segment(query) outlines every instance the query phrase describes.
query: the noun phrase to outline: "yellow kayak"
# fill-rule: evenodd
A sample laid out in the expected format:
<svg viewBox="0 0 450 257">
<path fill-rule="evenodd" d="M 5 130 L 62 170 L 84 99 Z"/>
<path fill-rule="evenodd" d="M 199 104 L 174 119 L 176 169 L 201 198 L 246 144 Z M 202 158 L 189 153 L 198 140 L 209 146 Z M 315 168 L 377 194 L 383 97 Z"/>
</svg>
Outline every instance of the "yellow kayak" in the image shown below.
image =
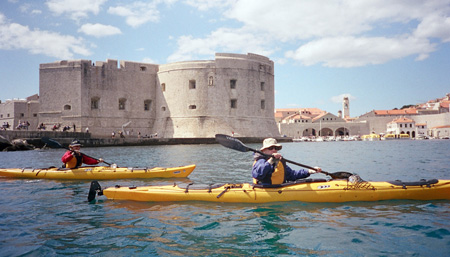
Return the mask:
<svg viewBox="0 0 450 257">
<path fill-rule="evenodd" d="M 199 201 L 245 203 L 258 203 L 291 201 L 314 202 L 341 202 L 364 201 L 374 201 L 400 199 L 421 200 L 439 200 L 443 199 L 450 200 L 450 180 L 440 180 L 434 179 L 426 181 L 410 182 L 393 181 L 389 182 L 373 182 L 359 181 L 353 183 L 347 180 L 306 179 L 301 181 L 274 186 L 264 186 L 245 183 L 239 184 L 230 184 L 198 186 L 192 184 L 183 186 L 179 185 L 128 187 L 117 186 L 101 190 L 100 185 L 93 189 L 94 180 L 91 184 L 91 190 L 104 195 L 109 199 L 118 200 L 149 201 Z"/>
<path fill-rule="evenodd" d="M 188 165 L 179 167 L 165 168 L 160 167 L 150 168 L 136 168 L 120 167 L 98 166 L 83 166 L 75 169 L 63 168 L 54 168 L 56 167 L 39 169 L 25 168 L 24 169 L 16 168 L 0 169 L 0 176 L 6 177 L 17 178 L 40 179 L 53 179 L 76 180 L 99 180 L 122 179 L 162 178 L 184 178 L 190 175 L 193 170 L 195 169 L 196 165 Z"/>
</svg>

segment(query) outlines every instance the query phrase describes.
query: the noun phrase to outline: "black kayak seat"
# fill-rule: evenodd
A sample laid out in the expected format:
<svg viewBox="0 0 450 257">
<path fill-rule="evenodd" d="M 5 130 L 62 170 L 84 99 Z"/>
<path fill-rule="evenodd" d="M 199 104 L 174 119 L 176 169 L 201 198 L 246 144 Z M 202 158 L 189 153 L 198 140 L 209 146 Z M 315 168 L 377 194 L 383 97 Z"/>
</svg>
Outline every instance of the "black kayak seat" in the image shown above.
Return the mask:
<svg viewBox="0 0 450 257">
<path fill-rule="evenodd" d="M 430 185 L 438 183 L 440 181 L 437 179 L 432 179 L 428 180 L 422 179 L 420 181 L 410 182 L 404 182 L 400 180 L 390 181 L 386 181 L 389 183 L 398 186 L 430 186 Z"/>
</svg>

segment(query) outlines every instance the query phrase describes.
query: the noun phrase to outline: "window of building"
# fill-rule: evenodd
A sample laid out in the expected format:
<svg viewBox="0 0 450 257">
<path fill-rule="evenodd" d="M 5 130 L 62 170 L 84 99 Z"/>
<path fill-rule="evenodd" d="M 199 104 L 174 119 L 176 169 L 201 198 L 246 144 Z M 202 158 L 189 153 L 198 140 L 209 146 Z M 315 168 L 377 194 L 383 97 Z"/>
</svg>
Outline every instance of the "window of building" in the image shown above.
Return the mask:
<svg viewBox="0 0 450 257">
<path fill-rule="evenodd" d="M 261 82 L 260 85 L 261 91 L 265 91 L 265 82 Z"/>
<path fill-rule="evenodd" d="M 141 66 L 140 69 L 142 71 L 146 71 L 147 67 L 143 66 Z"/>
<path fill-rule="evenodd" d="M 164 106 L 162 106 L 161 109 L 163 112 L 166 111 L 166 107 Z"/>
<path fill-rule="evenodd" d="M 64 110 L 71 110 L 71 105 L 64 105 Z"/>
<path fill-rule="evenodd" d="M 33 117 L 37 117 L 37 113 L 35 113 L 34 112 Z"/>
<path fill-rule="evenodd" d="M 146 111 L 148 111 L 152 108 L 151 107 L 152 100 L 145 100 L 144 103 L 144 110 Z"/>
<path fill-rule="evenodd" d="M 213 86 L 214 84 L 214 80 L 213 76 L 209 76 L 208 83 L 209 86 Z"/>
<path fill-rule="evenodd" d="M 230 80 L 230 88 L 232 89 L 236 89 L 237 80 L 233 79 L 234 80 Z"/>
<path fill-rule="evenodd" d="M 196 87 L 196 81 L 194 80 L 190 80 L 189 83 L 189 89 L 195 89 Z"/>
<path fill-rule="evenodd" d="M 1 113 L 0 118 L 3 118 L 3 114 L 2 115 Z"/>
<path fill-rule="evenodd" d="M 230 103 L 230 107 L 233 108 L 237 108 L 237 99 L 231 99 Z"/>
<path fill-rule="evenodd" d="M 189 109 L 194 110 L 192 109 L 196 109 L 196 105 L 189 105 Z"/>
<path fill-rule="evenodd" d="M 265 100 L 261 100 L 261 109 L 265 109 Z"/>
<path fill-rule="evenodd" d="M 166 90 L 166 84 L 164 83 L 162 83 L 161 86 L 162 91 L 165 92 Z"/>
<path fill-rule="evenodd" d="M 99 109 L 99 100 L 101 100 L 97 97 L 93 97 L 92 99 L 91 97 L 91 110 L 94 110 Z"/>
<path fill-rule="evenodd" d="M 120 98 L 119 101 L 119 110 L 125 110 L 126 108 L 126 99 L 124 98 Z"/>
<path fill-rule="evenodd" d="M 24 113 L 21 113 L 20 116 L 23 117 L 24 117 Z"/>
</svg>

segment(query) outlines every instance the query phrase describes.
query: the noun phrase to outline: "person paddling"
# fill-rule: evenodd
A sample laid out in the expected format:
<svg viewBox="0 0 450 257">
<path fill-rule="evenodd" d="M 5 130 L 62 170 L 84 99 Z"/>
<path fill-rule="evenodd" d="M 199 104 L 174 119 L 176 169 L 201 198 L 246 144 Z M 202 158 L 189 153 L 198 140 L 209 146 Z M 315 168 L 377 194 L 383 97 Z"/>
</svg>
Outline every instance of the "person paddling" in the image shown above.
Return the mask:
<svg viewBox="0 0 450 257">
<path fill-rule="evenodd" d="M 294 170 L 289 167 L 283 159 L 281 154 L 277 152 L 282 149 L 282 145 L 277 143 L 277 140 L 273 138 L 266 138 L 263 142 L 263 147 L 259 150 L 266 155 L 263 155 L 257 152 L 254 155 L 254 163 L 252 169 L 252 175 L 255 184 L 270 185 L 277 184 L 281 184 L 286 182 L 309 177 L 311 174 L 320 173 L 322 168 L 316 167 L 313 169 L 304 169 Z"/>
<path fill-rule="evenodd" d="M 83 163 L 90 165 L 94 165 L 103 162 L 103 158 L 95 159 L 85 155 L 80 152 L 81 148 L 81 144 L 79 140 L 73 140 L 69 146 L 69 150 L 65 152 L 61 159 L 64 164 L 63 167 L 68 168 L 76 168 L 80 167 Z"/>
</svg>

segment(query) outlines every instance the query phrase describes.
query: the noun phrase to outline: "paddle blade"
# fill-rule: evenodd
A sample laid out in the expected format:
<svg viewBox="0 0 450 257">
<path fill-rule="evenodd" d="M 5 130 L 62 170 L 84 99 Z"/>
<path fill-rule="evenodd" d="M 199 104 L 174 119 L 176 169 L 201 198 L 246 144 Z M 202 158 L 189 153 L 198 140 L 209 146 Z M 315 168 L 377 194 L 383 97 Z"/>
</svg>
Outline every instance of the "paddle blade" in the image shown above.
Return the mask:
<svg viewBox="0 0 450 257">
<path fill-rule="evenodd" d="M 221 134 L 216 134 L 215 137 L 216 141 L 222 145 L 228 148 L 243 152 L 246 152 L 251 150 L 246 146 L 239 140 L 233 137 L 227 135 Z"/>
<path fill-rule="evenodd" d="M 53 139 L 52 139 L 48 137 L 42 137 L 41 140 L 48 146 L 52 148 L 64 148 L 61 144 Z"/>
<path fill-rule="evenodd" d="M 102 192 L 100 184 L 99 185 L 98 181 L 92 181 L 91 184 L 88 196 L 88 202 L 95 200 L 97 193 L 98 193 Z"/>
</svg>

